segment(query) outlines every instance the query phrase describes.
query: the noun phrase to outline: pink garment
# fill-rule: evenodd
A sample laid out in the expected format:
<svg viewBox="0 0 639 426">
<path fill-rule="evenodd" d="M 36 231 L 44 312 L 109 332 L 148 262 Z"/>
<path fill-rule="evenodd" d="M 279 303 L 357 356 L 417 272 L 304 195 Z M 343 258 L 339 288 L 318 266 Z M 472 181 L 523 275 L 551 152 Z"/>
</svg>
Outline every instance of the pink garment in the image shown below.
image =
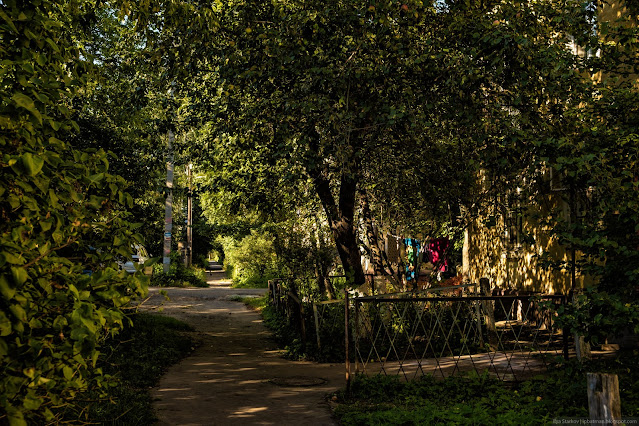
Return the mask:
<svg viewBox="0 0 639 426">
<path fill-rule="evenodd" d="M 427 248 L 430 261 L 435 267 L 438 272 L 446 272 L 448 265 L 448 261 L 446 257 L 446 251 L 450 244 L 448 237 L 443 237 L 430 240 Z"/>
</svg>

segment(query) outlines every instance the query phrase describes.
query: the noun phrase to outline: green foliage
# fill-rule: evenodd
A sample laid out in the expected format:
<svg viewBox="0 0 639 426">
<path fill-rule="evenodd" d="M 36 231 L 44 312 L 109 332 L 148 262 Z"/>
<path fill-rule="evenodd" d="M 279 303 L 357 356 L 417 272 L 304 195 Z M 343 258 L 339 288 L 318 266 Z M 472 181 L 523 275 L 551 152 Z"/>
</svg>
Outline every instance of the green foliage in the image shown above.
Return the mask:
<svg viewBox="0 0 639 426">
<path fill-rule="evenodd" d="M 14 425 L 51 423 L 58 421 L 58 413 L 73 402 L 80 392 L 106 386 L 108 379 L 98 365 L 104 340 L 122 330 L 125 320 L 122 308 L 146 293 L 147 278 L 119 270 L 116 259 L 130 258 L 132 243 L 143 243 L 127 211 L 134 204 L 123 179 L 109 173 L 109 157 L 103 149 L 77 150 L 64 140 L 79 128 L 71 118 L 73 97 L 86 81 L 90 67 L 82 58 L 79 41 L 95 7 L 92 1 L 51 1 L 25 2 L 10 0 L 0 4 L 0 30 L 2 69 L 0 76 L 0 225 L 0 398 L 0 421 Z"/>
<path fill-rule="evenodd" d="M 68 142 L 76 149 L 104 149 L 109 155 L 110 173 L 123 177 L 126 181 L 134 203 L 130 210 L 137 222 L 144 224 L 137 231 L 145 237 L 145 247 L 154 257 L 162 254 L 162 243 L 164 199 L 160 185 L 166 172 L 164 153 L 165 138 L 164 119 L 166 105 L 162 100 L 164 90 L 154 86 L 154 74 L 144 66 L 144 60 L 139 57 L 143 44 L 133 22 L 118 16 L 117 7 L 124 3 L 119 1 L 111 2 L 87 2 L 81 41 L 84 55 L 91 64 L 91 72 L 81 84 L 81 88 L 73 99 L 73 117 L 78 125 L 78 131 L 68 135 Z"/>
<path fill-rule="evenodd" d="M 553 419 L 571 417 L 588 418 L 586 371 L 610 371 L 621 373 L 620 383 L 623 417 L 635 417 L 639 408 L 639 394 L 637 386 L 637 370 L 631 371 L 636 354 L 628 354 L 622 361 L 608 362 L 559 370 L 545 377 L 540 376 L 518 384 L 512 388 L 487 375 L 436 379 L 428 375 L 420 380 L 405 382 L 394 376 L 356 377 L 351 386 L 351 394 L 339 393 L 339 405 L 335 412 L 341 423 L 345 425 L 393 424 L 402 425 L 437 424 L 471 424 L 489 425 L 493 424 L 526 425 L 549 424 Z"/>
<path fill-rule="evenodd" d="M 251 309 L 261 312 L 267 306 L 269 302 L 268 295 L 260 297 L 243 297 L 239 296 L 235 299 L 230 300 L 236 300 L 241 302 Z"/>
<path fill-rule="evenodd" d="M 259 311 L 264 319 L 264 323 L 273 333 L 280 348 L 284 349 L 286 358 L 297 360 L 303 359 L 321 362 L 342 362 L 344 358 L 344 352 L 343 343 L 344 339 L 343 316 L 343 305 L 334 306 L 330 313 L 334 315 L 336 309 L 338 318 L 341 309 L 341 321 L 330 322 L 328 318 L 321 331 L 322 348 L 318 348 L 316 344 L 315 329 L 311 325 L 313 321 L 313 313 L 309 306 L 305 319 L 307 326 L 307 341 L 304 342 L 295 321 L 291 321 L 275 309 L 269 302 L 268 295 L 260 298 L 246 297 L 238 297 L 237 301 L 241 301 L 251 308 Z M 333 327 L 325 326 L 330 323 Z"/>
<path fill-rule="evenodd" d="M 132 324 L 117 336 L 108 340 L 103 350 L 106 355 L 98 364 L 105 374 L 113 376 L 117 381 L 106 389 L 106 396 L 101 396 L 96 392 L 79 395 L 77 404 L 72 407 L 68 407 L 64 413 L 64 420 L 74 423 L 81 421 L 90 423 L 151 425 L 156 421 L 149 389 L 155 385 L 167 368 L 186 356 L 194 349 L 195 343 L 185 332 L 193 331 L 189 325 L 169 317 L 137 313 L 131 316 Z"/>
<path fill-rule="evenodd" d="M 561 305 L 558 310 L 559 315 L 557 321 L 558 327 L 568 329 L 572 333 L 577 333 L 594 345 L 604 344 L 607 338 L 619 336 L 628 333 L 639 334 L 639 305 L 636 301 L 626 302 L 618 295 L 604 292 L 591 287 L 582 294 L 578 294 L 573 304 Z"/>
<path fill-rule="evenodd" d="M 266 287 L 268 280 L 276 277 L 276 256 L 273 244 L 273 238 L 267 233 L 260 232 L 253 230 L 250 234 L 238 241 L 230 237 L 224 237 L 218 240 L 222 243 L 225 255 L 224 260 L 225 269 L 230 273 L 235 287 Z"/>
<path fill-rule="evenodd" d="M 272 331 L 277 342 L 280 347 L 286 349 L 286 357 L 292 359 L 304 359 L 307 357 L 300 333 L 298 328 L 291 324 L 286 317 L 281 314 L 271 305 L 267 305 L 261 312 L 264 320 L 264 324 Z"/>
<path fill-rule="evenodd" d="M 331 329 L 327 327 L 321 331 L 324 344 L 321 349 L 317 347 L 313 330 L 307 328 L 308 334 L 307 342 L 304 342 L 296 323 L 280 313 L 269 302 L 268 295 L 259 298 L 253 297 L 239 297 L 237 300 L 242 302 L 252 309 L 258 310 L 261 314 L 267 328 L 272 331 L 279 347 L 284 349 L 286 358 L 297 360 L 303 359 L 321 362 L 342 362 L 344 358 L 344 329 L 343 325 L 344 319 L 343 314 L 340 322 L 341 326 Z M 312 309 L 305 319 L 307 325 L 313 324 Z M 341 306 L 342 312 L 345 307 Z"/>
<path fill-rule="evenodd" d="M 205 274 L 204 270 L 200 269 L 182 267 L 177 269 L 174 273 L 164 273 L 160 271 L 154 274 L 151 279 L 150 285 L 162 287 L 208 287 L 204 276 Z"/>
<path fill-rule="evenodd" d="M 301 337 L 299 317 L 290 318 L 278 311 L 272 305 L 268 304 L 259 310 L 264 318 L 264 323 L 274 334 L 280 348 L 286 351 L 285 356 L 291 359 L 302 359 L 320 362 L 343 362 L 345 358 L 344 343 L 344 308 L 343 304 L 332 305 L 323 310 L 319 329 L 321 347 L 317 346 L 316 330 L 314 324 L 314 316 L 311 304 L 306 304 L 304 318 L 306 329 L 306 341 Z"/>
</svg>

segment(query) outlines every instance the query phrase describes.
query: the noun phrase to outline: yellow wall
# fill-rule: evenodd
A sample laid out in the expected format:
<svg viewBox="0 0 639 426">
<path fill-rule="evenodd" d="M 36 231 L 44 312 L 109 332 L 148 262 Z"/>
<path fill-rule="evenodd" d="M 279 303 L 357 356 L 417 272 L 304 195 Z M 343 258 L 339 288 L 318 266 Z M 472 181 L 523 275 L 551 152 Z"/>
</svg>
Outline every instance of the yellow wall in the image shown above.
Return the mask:
<svg viewBox="0 0 639 426">
<path fill-rule="evenodd" d="M 627 8 L 625 1 L 613 1 L 609 3 L 605 2 L 599 4 L 598 17 L 599 22 L 603 22 L 616 23 L 613 25 L 619 25 L 624 28 L 635 28 L 639 20 L 639 16 L 633 16 Z M 605 73 L 607 74 L 598 73 L 594 78 L 597 82 L 601 82 L 612 77 L 619 77 L 619 72 L 629 71 L 621 66 L 613 73 Z M 639 88 L 639 77 L 635 73 L 619 79 L 618 83 L 627 82 L 634 83 L 635 88 Z M 635 56 L 639 55 L 639 52 L 635 52 Z M 612 40 L 608 40 L 610 43 Z"/>
<path fill-rule="evenodd" d="M 558 208 L 567 210 L 560 193 L 554 192 L 542 199 L 538 199 L 533 202 L 537 211 L 530 210 L 524 216 L 523 223 L 524 233 L 532 234 L 535 244 L 523 244 L 516 250 L 509 249 L 505 242 L 506 229 L 503 216 L 493 212 L 497 218 L 496 224 L 490 227 L 485 224 L 487 217 L 480 217 L 470 222 L 464 242 L 464 275 L 472 282 L 478 282 L 480 278 L 489 278 L 492 288 L 503 289 L 513 289 L 546 293 L 565 294 L 571 289 L 570 270 L 556 271 L 544 270 L 537 266 L 535 256 L 547 251 L 551 253 L 554 259 L 569 261 L 569 251 L 549 238 L 550 232 L 532 219 L 533 213 L 543 214 Z M 599 4 L 598 17 L 600 22 L 614 22 L 622 18 L 627 18 L 629 14 L 624 1 Z M 583 276 L 578 273 L 576 279 L 576 288 L 593 283 L 592 278 Z M 633 15 L 632 19 L 623 20 L 622 26 L 636 27 L 639 18 Z M 639 79 L 636 74 L 618 81 L 618 84 L 629 80 L 639 87 Z M 598 75 L 593 78 L 599 82 L 613 75 Z M 586 54 L 577 48 L 576 54 Z M 479 179 L 486 179 L 483 175 Z"/>
<path fill-rule="evenodd" d="M 550 231 L 531 218 L 536 213 L 548 212 L 554 208 L 563 208 L 563 202 L 558 194 L 550 194 L 536 208 L 537 212 L 530 209 L 524 214 L 522 227 L 525 234 L 531 235 L 534 239 L 534 244 L 523 243 L 513 248 L 509 248 L 505 239 L 506 228 L 503 216 L 498 215 L 494 226 L 485 225 L 485 217 L 473 220 L 467 230 L 464 251 L 466 252 L 464 270 L 471 282 L 479 282 L 479 278 L 488 278 L 493 289 L 513 289 L 525 292 L 540 292 L 546 294 L 567 294 L 571 287 L 570 270 L 559 271 L 545 270 L 538 266 L 535 255 L 540 255 L 545 251 L 550 252 L 555 260 L 569 261 L 569 251 L 550 238 Z M 591 282 L 589 278 L 577 273 L 575 286 L 579 288 Z"/>
</svg>

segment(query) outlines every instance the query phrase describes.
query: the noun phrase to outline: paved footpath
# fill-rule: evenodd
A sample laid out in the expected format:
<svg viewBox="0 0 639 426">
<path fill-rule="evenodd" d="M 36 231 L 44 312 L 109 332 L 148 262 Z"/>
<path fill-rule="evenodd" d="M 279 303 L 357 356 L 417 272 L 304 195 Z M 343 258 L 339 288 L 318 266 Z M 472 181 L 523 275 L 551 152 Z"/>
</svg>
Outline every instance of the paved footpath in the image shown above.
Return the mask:
<svg viewBox="0 0 639 426">
<path fill-rule="evenodd" d="M 160 312 L 184 321 L 192 325 L 201 344 L 191 355 L 169 369 L 152 393 L 155 410 L 161 425 L 333 425 L 327 396 L 344 385 L 344 364 L 321 364 L 284 360 L 258 314 L 246 308 L 243 303 L 232 300 L 237 296 L 253 296 L 263 294 L 264 289 L 231 289 L 222 272 L 209 273 L 209 288 L 166 288 L 170 301 L 165 301 L 158 288 L 150 288 L 150 298 L 142 304 L 141 310 Z"/>
</svg>

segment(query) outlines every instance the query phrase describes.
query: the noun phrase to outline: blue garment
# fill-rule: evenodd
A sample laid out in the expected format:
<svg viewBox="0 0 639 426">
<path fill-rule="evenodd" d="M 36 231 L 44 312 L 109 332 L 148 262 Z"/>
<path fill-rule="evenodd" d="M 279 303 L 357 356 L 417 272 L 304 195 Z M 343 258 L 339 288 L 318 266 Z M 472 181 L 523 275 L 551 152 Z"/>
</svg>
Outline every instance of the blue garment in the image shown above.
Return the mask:
<svg viewBox="0 0 639 426">
<path fill-rule="evenodd" d="M 420 267 L 418 264 L 419 255 L 421 248 L 421 244 L 419 240 L 412 238 L 405 238 L 404 243 L 406 247 L 406 257 L 405 276 L 407 281 L 417 280 Z"/>
</svg>

